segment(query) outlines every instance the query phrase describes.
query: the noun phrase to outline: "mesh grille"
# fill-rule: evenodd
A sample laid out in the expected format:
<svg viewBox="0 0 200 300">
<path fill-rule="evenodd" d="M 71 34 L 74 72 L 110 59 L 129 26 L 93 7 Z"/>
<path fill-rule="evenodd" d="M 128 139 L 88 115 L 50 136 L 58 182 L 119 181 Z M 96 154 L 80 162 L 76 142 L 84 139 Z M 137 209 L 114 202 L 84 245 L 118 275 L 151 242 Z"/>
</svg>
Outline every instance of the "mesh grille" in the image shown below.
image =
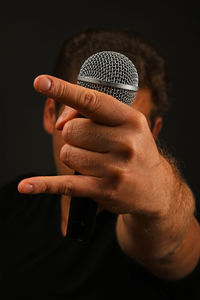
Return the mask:
<svg viewBox="0 0 200 300">
<path fill-rule="evenodd" d="M 89 57 L 83 64 L 80 71 L 79 76 L 92 78 L 98 80 L 105 81 L 111 84 L 123 84 L 133 86 L 135 87 L 135 91 L 132 91 L 120 88 L 93 83 L 84 81 L 78 80 L 78 84 L 82 86 L 100 91 L 108 94 L 114 97 L 120 101 L 124 103 L 129 105 L 133 102 L 138 86 L 138 76 L 137 71 L 133 63 L 127 57 L 122 54 L 116 52 L 110 51 L 104 51 L 95 54 Z"/>
<path fill-rule="evenodd" d="M 79 81 L 78 84 L 84 87 L 92 89 L 108 94 L 112 96 L 121 102 L 122 102 L 125 104 L 130 105 L 133 101 L 136 94 L 136 92 L 125 90 L 114 87 L 110 87 L 97 84 L 92 83 L 82 82 Z"/>
</svg>

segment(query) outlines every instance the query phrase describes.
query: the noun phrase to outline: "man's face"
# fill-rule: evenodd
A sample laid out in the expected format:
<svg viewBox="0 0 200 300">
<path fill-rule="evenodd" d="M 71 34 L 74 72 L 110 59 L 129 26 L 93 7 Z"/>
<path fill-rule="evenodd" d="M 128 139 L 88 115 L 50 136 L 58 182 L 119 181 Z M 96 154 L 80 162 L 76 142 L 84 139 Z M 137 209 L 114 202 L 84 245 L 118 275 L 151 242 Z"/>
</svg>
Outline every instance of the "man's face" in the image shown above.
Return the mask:
<svg viewBox="0 0 200 300">
<path fill-rule="evenodd" d="M 44 127 L 48 133 L 52 134 L 53 142 L 53 148 L 54 158 L 58 174 L 60 175 L 73 174 L 73 170 L 66 166 L 60 159 L 60 151 L 62 147 L 65 143 L 62 136 L 62 132 L 57 130 L 55 127 L 56 120 L 56 116 L 54 100 L 48 98 L 49 102 L 51 100 L 52 102 L 48 104 L 48 101 L 46 102 L 44 114 Z M 150 91 L 147 89 L 139 89 L 133 102 L 131 106 L 144 114 L 150 126 L 150 115 L 152 108 L 152 103 Z M 155 139 L 160 131 L 162 119 L 159 123 L 157 119 L 152 132 Z M 60 110 L 59 114 L 64 110 L 62 109 L 68 110 L 74 117 L 78 117 L 78 112 L 73 109 L 69 107 L 63 106 Z M 50 112 L 50 106 L 51 108 L 51 118 L 47 117 Z M 53 104 L 54 106 L 54 112 L 53 109 Z"/>
</svg>

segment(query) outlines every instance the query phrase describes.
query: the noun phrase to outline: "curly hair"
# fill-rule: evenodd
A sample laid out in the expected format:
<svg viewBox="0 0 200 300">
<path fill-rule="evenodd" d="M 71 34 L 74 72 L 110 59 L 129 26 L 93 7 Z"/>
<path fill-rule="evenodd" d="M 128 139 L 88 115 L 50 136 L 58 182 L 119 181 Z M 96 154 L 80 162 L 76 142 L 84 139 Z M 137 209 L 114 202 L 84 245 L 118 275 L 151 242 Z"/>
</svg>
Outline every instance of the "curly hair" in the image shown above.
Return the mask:
<svg viewBox="0 0 200 300">
<path fill-rule="evenodd" d="M 67 38 L 64 42 L 62 46 L 53 70 L 53 75 L 64 80 L 71 82 L 75 82 L 80 69 L 84 61 L 93 54 L 102 51 L 114 51 L 119 52 L 127 56 L 135 65 L 137 69 L 139 78 L 139 88 L 146 88 L 150 89 L 153 105 L 150 118 L 152 124 L 158 116 L 163 116 L 168 111 L 170 104 L 170 98 L 169 79 L 167 73 L 165 59 L 160 55 L 158 51 L 147 38 L 136 32 L 131 30 L 116 30 L 94 29 L 87 29 L 87 30 L 76 33 Z"/>
</svg>

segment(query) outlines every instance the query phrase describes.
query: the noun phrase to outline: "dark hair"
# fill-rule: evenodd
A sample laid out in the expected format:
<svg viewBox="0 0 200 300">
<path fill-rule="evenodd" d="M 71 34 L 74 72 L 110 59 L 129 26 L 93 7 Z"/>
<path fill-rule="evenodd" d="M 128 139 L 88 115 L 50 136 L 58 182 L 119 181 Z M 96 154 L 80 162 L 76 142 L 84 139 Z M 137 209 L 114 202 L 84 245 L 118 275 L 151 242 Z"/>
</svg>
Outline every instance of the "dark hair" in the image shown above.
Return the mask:
<svg viewBox="0 0 200 300">
<path fill-rule="evenodd" d="M 157 49 L 152 45 L 150 41 L 145 38 L 138 33 L 128 30 L 116 30 L 94 29 L 90 29 L 74 34 L 64 41 L 59 54 L 53 71 L 53 75 L 70 82 L 75 82 L 80 69 L 84 61 L 93 54 L 102 51 L 114 51 L 119 52 L 127 56 L 135 65 L 137 69 L 139 77 L 139 88 L 148 88 L 151 92 L 153 104 L 153 108 L 151 114 L 151 124 L 159 116 L 163 116 L 169 108 L 170 101 L 169 92 L 169 82 L 166 70 L 166 64 L 164 58 L 159 54 Z"/>
</svg>

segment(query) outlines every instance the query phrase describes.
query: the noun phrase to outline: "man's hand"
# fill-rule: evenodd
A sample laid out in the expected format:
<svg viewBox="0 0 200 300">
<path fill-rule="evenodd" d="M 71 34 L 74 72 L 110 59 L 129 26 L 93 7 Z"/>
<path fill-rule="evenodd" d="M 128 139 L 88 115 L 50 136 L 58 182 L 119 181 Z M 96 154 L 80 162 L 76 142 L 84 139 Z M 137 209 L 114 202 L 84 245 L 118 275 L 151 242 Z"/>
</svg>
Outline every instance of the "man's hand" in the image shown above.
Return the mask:
<svg viewBox="0 0 200 300">
<path fill-rule="evenodd" d="M 119 214 L 130 213 L 136 212 L 149 215 L 156 215 L 165 214 L 170 203 L 161 197 L 158 191 L 158 177 L 162 184 L 161 177 L 163 166 L 162 161 L 151 133 L 146 119 L 142 113 L 122 103 L 110 96 L 102 93 L 81 87 L 50 76 L 43 75 L 36 78 L 34 86 L 37 91 L 63 104 L 71 107 L 87 118 L 75 118 L 65 123 L 60 124 L 57 121 L 57 128 L 61 130 L 65 143 L 60 152 L 60 159 L 69 167 L 82 174 L 51 177 L 36 177 L 23 180 L 19 185 L 19 191 L 23 193 L 54 193 L 93 198 L 101 204 L 106 209 Z"/>
<path fill-rule="evenodd" d="M 194 198 L 189 188 L 183 181 L 177 170 L 159 153 L 145 116 L 137 110 L 122 103 L 108 95 L 72 84 L 48 75 L 43 75 L 36 78 L 34 85 L 36 91 L 76 110 L 87 118 L 77 118 L 58 120 L 56 125 L 58 130 L 61 130 L 65 143 L 60 152 L 60 159 L 68 166 L 82 175 L 67 175 L 51 177 L 37 177 L 25 179 L 19 184 L 18 188 L 21 193 L 57 193 L 57 194 L 92 198 L 106 209 L 118 214 L 117 231 L 118 242 L 125 253 L 144 266 L 159 277 L 172 280 L 182 278 L 191 272 L 199 261 L 200 247 L 200 236 L 199 225 L 193 216 L 194 208 Z"/>
</svg>

